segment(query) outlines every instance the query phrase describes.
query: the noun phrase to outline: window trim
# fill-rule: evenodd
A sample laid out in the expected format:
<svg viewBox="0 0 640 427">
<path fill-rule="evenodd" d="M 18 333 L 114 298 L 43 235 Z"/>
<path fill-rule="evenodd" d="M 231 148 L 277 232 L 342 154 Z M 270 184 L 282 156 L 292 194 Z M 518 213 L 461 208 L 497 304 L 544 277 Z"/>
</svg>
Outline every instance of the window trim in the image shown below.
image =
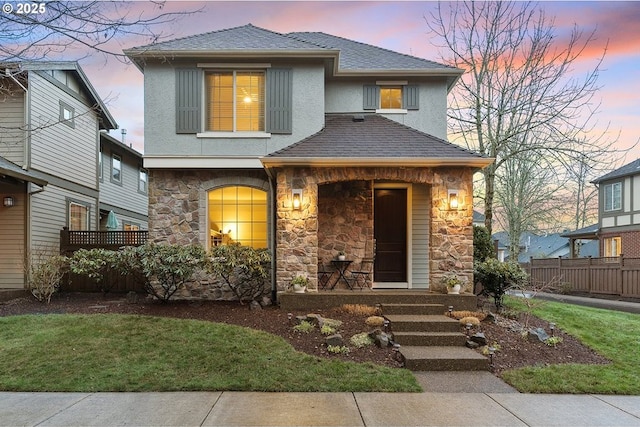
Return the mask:
<svg viewBox="0 0 640 427">
<path fill-rule="evenodd" d="M 620 181 L 612 183 L 608 184 L 605 184 L 603 190 L 603 212 L 613 212 L 622 210 L 623 200 L 622 201 L 623 193 L 622 182 Z M 619 188 L 619 207 L 614 206 L 615 196 L 615 192 L 614 190 L 616 186 Z M 611 207 L 607 209 L 607 188 L 611 188 Z"/>
<path fill-rule="evenodd" d="M 103 157 L 104 155 L 102 146 L 100 146 L 98 156 L 98 173 L 99 181 L 103 183 L 104 177 L 103 171 L 104 165 L 104 161 Z"/>
<path fill-rule="evenodd" d="M 59 121 L 64 124 L 71 128 L 75 128 L 75 109 L 64 101 L 60 100 L 59 103 Z M 65 112 L 69 112 L 69 118 L 65 118 Z"/>
<path fill-rule="evenodd" d="M 123 167 L 122 156 L 118 154 L 114 153 L 111 154 L 110 176 L 110 182 L 111 182 L 118 185 L 123 185 Z M 114 173 L 113 175 L 114 167 L 114 159 L 117 158 L 120 164 L 119 173 L 120 171 L 120 180 L 118 180 L 114 179 Z"/>
</svg>

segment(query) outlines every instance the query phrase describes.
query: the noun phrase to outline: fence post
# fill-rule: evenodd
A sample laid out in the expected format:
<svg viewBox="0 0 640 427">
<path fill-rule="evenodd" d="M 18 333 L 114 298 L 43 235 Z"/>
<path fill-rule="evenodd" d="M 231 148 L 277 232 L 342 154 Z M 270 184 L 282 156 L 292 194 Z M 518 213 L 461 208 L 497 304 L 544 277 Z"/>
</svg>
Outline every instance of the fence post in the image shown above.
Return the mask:
<svg viewBox="0 0 640 427">
<path fill-rule="evenodd" d="M 589 256 L 588 259 L 588 265 L 587 284 L 587 288 L 589 293 L 593 292 L 592 291 L 592 261 L 593 261 L 591 256 Z"/>
</svg>

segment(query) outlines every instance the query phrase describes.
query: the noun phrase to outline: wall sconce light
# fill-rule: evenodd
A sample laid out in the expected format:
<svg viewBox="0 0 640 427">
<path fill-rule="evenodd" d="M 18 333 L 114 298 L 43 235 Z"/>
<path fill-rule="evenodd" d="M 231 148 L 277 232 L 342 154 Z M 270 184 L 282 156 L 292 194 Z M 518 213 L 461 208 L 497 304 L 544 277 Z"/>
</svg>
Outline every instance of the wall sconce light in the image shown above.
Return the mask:
<svg viewBox="0 0 640 427">
<path fill-rule="evenodd" d="M 293 189 L 292 192 L 292 206 L 294 210 L 299 210 L 301 209 L 302 199 L 302 189 Z"/>
<path fill-rule="evenodd" d="M 15 201 L 13 197 L 11 196 L 5 196 L 3 200 L 3 203 L 4 207 L 13 207 L 15 203 Z"/>
<path fill-rule="evenodd" d="M 448 190 L 448 206 L 450 210 L 457 210 L 459 207 L 459 194 L 458 190 L 450 190 L 452 189 Z"/>
</svg>

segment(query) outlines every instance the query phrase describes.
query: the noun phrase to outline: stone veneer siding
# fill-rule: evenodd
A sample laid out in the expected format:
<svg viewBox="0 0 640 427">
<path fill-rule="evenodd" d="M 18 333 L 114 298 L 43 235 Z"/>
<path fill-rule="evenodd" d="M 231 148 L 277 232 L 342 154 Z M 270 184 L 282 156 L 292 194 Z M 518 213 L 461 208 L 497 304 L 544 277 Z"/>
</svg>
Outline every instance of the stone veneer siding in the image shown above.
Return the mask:
<svg viewBox="0 0 640 427">
<path fill-rule="evenodd" d="M 440 277 L 448 271 L 455 270 L 468 281 L 467 290 L 471 289 L 473 274 L 472 181 L 473 169 L 464 167 L 418 168 L 404 167 L 300 168 L 288 167 L 277 169 L 276 210 L 276 279 L 278 290 L 285 290 L 293 277 L 299 274 L 306 275 L 310 281 L 309 290 L 317 290 L 317 265 L 319 259 L 330 258 L 344 245 L 346 251 L 352 250 L 354 254 L 364 253 L 367 239 L 372 239 L 373 222 L 371 210 L 368 206 L 374 183 L 379 181 L 417 183 L 430 185 L 432 193 L 429 259 L 429 270 L 431 289 L 444 289 L 439 283 Z M 456 211 L 448 210 L 445 203 L 448 196 L 448 189 L 458 189 L 462 208 Z M 292 210 L 291 193 L 293 188 L 300 188 L 304 191 L 301 210 Z M 336 206 L 335 198 L 341 198 L 343 207 Z M 340 225 L 328 223 L 337 218 Z M 359 214 L 354 208 L 362 209 Z M 351 203 L 344 203 L 346 197 Z M 354 205 L 353 211 L 348 205 Z M 319 196 L 323 198 L 319 203 Z"/>
</svg>

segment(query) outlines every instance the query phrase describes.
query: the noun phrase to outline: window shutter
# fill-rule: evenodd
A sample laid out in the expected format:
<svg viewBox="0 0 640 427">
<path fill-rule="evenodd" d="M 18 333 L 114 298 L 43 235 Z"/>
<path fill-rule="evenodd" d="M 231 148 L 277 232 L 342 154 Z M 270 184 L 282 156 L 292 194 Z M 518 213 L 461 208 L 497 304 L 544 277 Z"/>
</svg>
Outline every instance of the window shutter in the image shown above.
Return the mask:
<svg viewBox="0 0 640 427">
<path fill-rule="evenodd" d="M 415 85 L 408 85 L 403 88 L 403 108 L 409 110 L 419 110 L 419 86 Z"/>
<path fill-rule="evenodd" d="M 266 101 L 267 105 L 266 112 L 266 131 L 275 134 L 292 134 L 292 104 L 293 100 L 292 91 L 292 70 L 288 69 L 268 68 L 266 75 Z"/>
<path fill-rule="evenodd" d="M 363 109 L 368 110 L 374 110 L 378 108 L 380 95 L 379 87 L 376 85 L 365 85 L 363 89 Z"/>
<path fill-rule="evenodd" d="M 176 69 L 176 133 L 181 134 L 189 134 L 196 133 L 201 131 L 201 122 L 202 74 L 200 69 L 194 68 Z"/>
</svg>

